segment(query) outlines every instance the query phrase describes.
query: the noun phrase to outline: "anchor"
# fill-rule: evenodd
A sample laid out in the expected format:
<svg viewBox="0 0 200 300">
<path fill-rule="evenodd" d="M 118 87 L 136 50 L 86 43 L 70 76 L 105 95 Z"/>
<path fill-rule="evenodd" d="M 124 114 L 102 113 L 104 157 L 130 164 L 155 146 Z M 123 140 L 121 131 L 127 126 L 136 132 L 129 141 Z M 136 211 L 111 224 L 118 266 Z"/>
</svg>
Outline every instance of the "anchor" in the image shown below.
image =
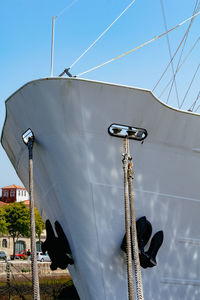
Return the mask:
<svg viewBox="0 0 200 300">
<path fill-rule="evenodd" d="M 145 269 L 149 267 L 149 268 L 153 267 L 157 265 L 156 256 L 163 242 L 164 236 L 163 231 L 159 231 L 153 235 L 149 248 L 146 252 L 144 249 L 148 242 L 151 236 L 152 232 L 152 227 L 151 223 L 147 220 L 145 216 L 144 216 L 140 218 L 139 218 L 136 223 L 137 235 L 139 252 L 140 264 Z M 126 251 L 126 235 L 125 235 L 122 242 L 121 247 L 121 248 L 125 253 Z"/>
<path fill-rule="evenodd" d="M 69 263 L 70 265 L 74 264 L 74 262 L 71 254 L 71 250 L 68 241 L 62 228 L 59 222 L 57 220 L 55 223 L 55 228 L 57 235 L 57 237 L 56 237 L 50 221 L 48 219 L 46 222 L 46 231 L 47 235 L 46 239 L 44 243 L 42 243 L 42 252 L 44 253 L 47 251 L 50 258 L 52 262 L 50 266 L 51 270 L 56 270 L 57 268 L 66 269 Z"/>
</svg>

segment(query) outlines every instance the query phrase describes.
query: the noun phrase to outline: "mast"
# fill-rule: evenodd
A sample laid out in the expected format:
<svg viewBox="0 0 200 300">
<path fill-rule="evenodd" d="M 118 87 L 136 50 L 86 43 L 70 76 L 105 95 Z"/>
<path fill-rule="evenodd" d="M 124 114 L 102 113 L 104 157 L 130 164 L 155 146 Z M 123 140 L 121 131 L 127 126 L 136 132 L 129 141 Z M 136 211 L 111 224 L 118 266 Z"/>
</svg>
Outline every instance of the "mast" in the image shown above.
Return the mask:
<svg viewBox="0 0 200 300">
<path fill-rule="evenodd" d="M 54 16 L 53 15 L 52 22 L 52 35 L 51 50 L 51 77 L 53 77 L 53 64 L 54 50 L 54 36 L 55 22 L 56 17 Z"/>
</svg>

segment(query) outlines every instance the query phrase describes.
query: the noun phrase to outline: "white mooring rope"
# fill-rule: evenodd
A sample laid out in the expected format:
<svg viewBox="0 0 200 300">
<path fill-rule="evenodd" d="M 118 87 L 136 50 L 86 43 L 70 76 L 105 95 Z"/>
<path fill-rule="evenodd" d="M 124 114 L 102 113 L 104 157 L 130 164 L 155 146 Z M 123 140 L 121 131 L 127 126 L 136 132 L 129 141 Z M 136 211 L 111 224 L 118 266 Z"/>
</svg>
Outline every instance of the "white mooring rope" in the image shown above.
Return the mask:
<svg viewBox="0 0 200 300">
<path fill-rule="evenodd" d="M 122 162 L 123 163 L 124 179 L 124 195 L 125 215 L 125 219 L 126 239 L 126 247 L 127 267 L 128 288 L 128 292 L 129 300 L 135 300 L 134 293 L 133 270 L 132 253 L 131 241 L 130 220 L 130 206 L 128 194 L 128 145 L 127 138 L 125 138 L 124 141 L 124 150 Z"/>
<path fill-rule="evenodd" d="M 138 244 L 137 235 L 136 223 L 134 202 L 133 183 L 133 175 L 132 158 L 130 152 L 129 139 L 125 137 L 124 142 L 123 167 L 124 173 L 124 189 L 125 211 L 126 235 L 126 245 L 127 263 L 128 285 L 128 290 L 129 300 L 135 299 L 134 291 L 133 272 L 133 266 L 132 261 L 133 259 L 134 267 L 135 282 L 136 290 L 137 300 L 144 300 L 144 296 L 143 289 L 141 269 L 140 265 Z M 131 233 L 129 232 L 131 227 Z M 133 253 L 133 258 L 132 256 Z"/>
</svg>

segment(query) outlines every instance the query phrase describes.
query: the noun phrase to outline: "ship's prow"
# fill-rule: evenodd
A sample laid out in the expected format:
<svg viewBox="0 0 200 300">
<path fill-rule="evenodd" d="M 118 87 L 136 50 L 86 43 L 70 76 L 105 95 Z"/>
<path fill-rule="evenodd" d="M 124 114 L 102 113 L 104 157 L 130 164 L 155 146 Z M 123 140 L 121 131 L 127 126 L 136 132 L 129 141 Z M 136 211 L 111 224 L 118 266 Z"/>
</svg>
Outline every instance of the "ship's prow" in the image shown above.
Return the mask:
<svg viewBox="0 0 200 300">
<path fill-rule="evenodd" d="M 199 216 L 200 210 L 198 177 L 200 166 L 200 131 L 200 117 L 195 114 L 180 111 L 171 108 L 159 101 L 150 91 L 107 83 L 71 78 L 49 78 L 30 82 L 13 94 L 6 102 L 6 118 L 2 135 L 2 144 L 22 182 L 28 188 L 28 153 L 21 137 L 22 133 L 29 128 L 33 131 L 36 139 L 34 147 L 34 177 L 36 202 L 43 219 L 48 219 L 53 223 L 59 221 L 69 241 L 74 263 L 69 269 L 81 299 L 86 300 L 114 300 L 128 299 L 126 267 L 126 257 L 120 247 L 125 232 L 124 215 L 122 157 L 124 140 L 108 134 L 108 129 L 111 124 L 116 124 L 145 129 L 148 135 L 144 141 L 130 140 L 130 148 L 135 172 L 134 185 L 136 217 L 146 216 L 152 225 L 153 233 L 164 230 L 165 241 L 158 255 L 156 267 L 142 270 L 145 299 L 187 299 L 192 295 L 192 299 L 199 299 L 200 257 Z"/>
</svg>

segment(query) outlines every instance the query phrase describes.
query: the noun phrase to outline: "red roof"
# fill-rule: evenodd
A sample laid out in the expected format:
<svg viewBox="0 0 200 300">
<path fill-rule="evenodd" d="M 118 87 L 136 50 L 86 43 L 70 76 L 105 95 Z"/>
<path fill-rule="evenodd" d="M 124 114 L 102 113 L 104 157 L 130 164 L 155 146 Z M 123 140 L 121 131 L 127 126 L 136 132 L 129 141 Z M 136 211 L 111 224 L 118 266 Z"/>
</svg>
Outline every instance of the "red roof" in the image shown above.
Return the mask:
<svg viewBox="0 0 200 300">
<path fill-rule="evenodd" d="M 25 188 L 14 184 L 12 185 L 7 186 L 5 187 L 0 188 L 2 189 L 16 189 L 27 190 Z"/>
</svg>

